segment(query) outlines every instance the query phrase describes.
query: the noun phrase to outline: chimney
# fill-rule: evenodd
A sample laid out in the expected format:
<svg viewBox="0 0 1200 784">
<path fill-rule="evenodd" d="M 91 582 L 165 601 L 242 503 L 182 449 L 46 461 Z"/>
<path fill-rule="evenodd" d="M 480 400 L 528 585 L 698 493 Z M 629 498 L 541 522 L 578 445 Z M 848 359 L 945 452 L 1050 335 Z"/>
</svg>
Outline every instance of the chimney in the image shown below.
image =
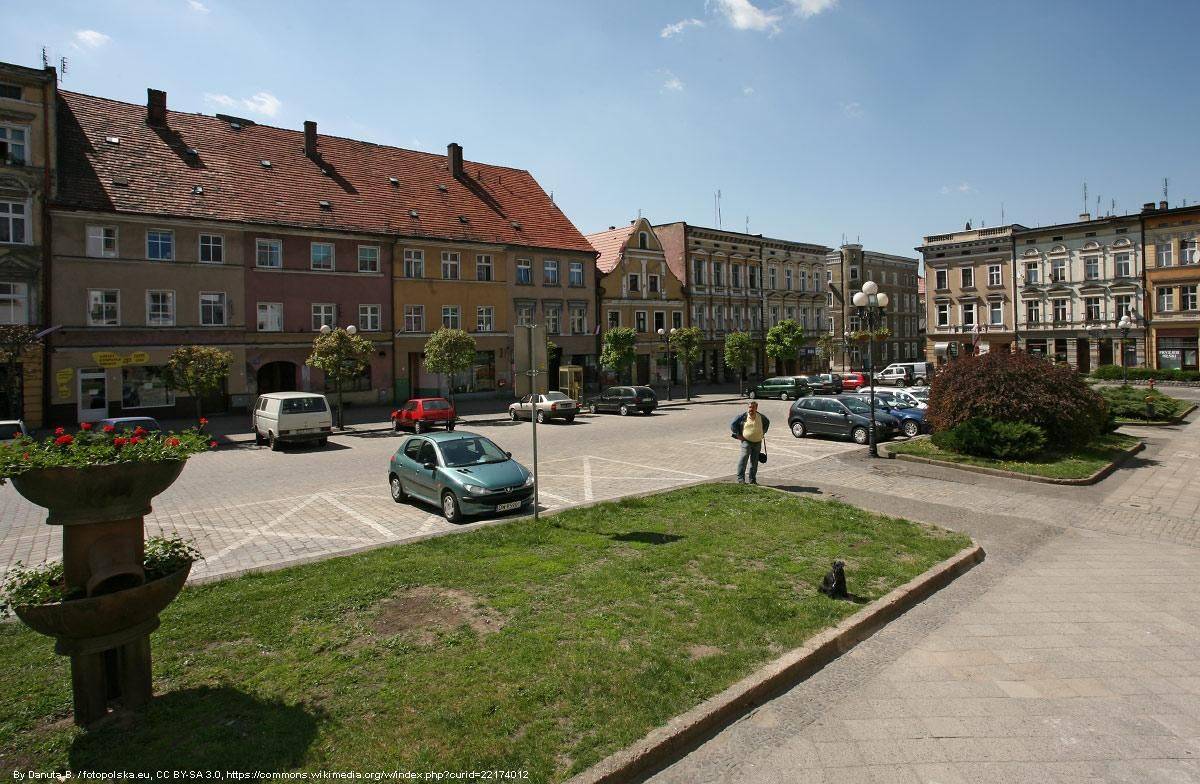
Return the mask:
<svg viewBox="0 0 1200 784">
<path fill-rule="evenodd" d="M 463 150 L 462 146 L 452 141 L 447 147 L 447 155 L 450 174 L 456 179 L 460 179 L 463 175 Z"/>
<path fill-rule="evenodd" d="M 1079 222 L 1086 222 L 1091 220 L 1091 216 L 1090 213 L 1085 212 L 1079 214 Z"/>
<path fill-rule="evenodd" d="M 1143 203 L 1142 208 L 1143 213 L 1149 212 L 1153 212 L 1155 209 L 1155 202 L 1149 202 Z"/>
<path fill-rule="evenodd" d="M 305 150 L 305 155 L 310 158 L 315 158 L 317 155 L 317 123 L 314 121 L 305 121 L 304 126 Z"/>
<path fill-rule="evenodd" d="M 1162 199 L 1159 203 L 1159 210 L 1168 210 L 1168 201 Z"/>
<path fill-rule="evenodd" d="M 153 126 L 166 126 L 166 95 L 165 91 L 149 88 L 147 89 L 147 124 Z"/>
</svg>

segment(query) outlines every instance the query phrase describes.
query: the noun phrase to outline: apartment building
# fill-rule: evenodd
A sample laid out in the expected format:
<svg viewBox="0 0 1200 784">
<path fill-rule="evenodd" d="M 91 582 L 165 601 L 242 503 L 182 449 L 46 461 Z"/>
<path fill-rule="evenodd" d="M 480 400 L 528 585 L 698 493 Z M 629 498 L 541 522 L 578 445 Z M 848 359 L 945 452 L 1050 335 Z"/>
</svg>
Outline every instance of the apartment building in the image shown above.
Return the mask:
<svg viewBox="0 0 1200 784">
<path fill-rule="evenodd" d="M 680 257 L 669 258 L 655 229 L 647 219 L 639 218 L 622 227 L 611 226 L 605 231 L 586 236 L 598 253 L 597 267 L 601 316 L 601 332 L 620 327 L 631 327 L 637 332 L 636 358 L 632 373 L 633 382 L 639 384 L 679 383 L 684 375 L 681 363 L 676 358 L 668 368 L 666 361 L 666 344 L 671 330 L 685 327 L 686 309 L 683 280 L 684 274 Z"/>
<path fill-rule="evenodd" d="M 1150 356 L 1156 369 L 1200 370 L 1198 338 L 1200 334 L 1200 301 L 1197 294 L 1200 289 L 1200 205 L 1170 208 L 1165 202 L 1145 204 L 1140 216 L 1146 271 L 1146 312 L 1150 314 Z"/>
<path fill-rule="evenodd" d="M 795 321 L 804 329 L 805 340 L 797 359 L 786 362 L 768 359 L 766 373 L 778 374 L 817 370 L 819 362 L 817 339 L 826 329 L 826 303 L 827 297 L 825 259 L 831 249 L 821 245 L 768 238 L 762 240 L 763 265 L 764 331 L 785 320 Z"/>
<path fill-rule="evenodd" d="M 47 225 L 44 219 L 44 201 L 53 197 L 56 180 L 56 155 L 55 146 L 57 77 L 54 68 L 32 69 L 0 62 L 0 324 L 42 326 L 51 324 L 46 299 Z M 20 369 L 13 387 L 13 400 L 0 395 L 0 418 L 23 418 L 30 427 L 41 427 L 44 417 L 44 345 L 25 352 L 20 359 Z"/>
<path fill-rule="evenodd" d="M 1117 325 L 1123 314 L 1135 321 L 1125 346 L 1125 363 L 1130 366 L 1144 364 L 1147 329 L 1144 307 L 1143 258 L 1140 217 L 1136 215 L 1093 217 L 1084 213 L 1078 221 L 1035 228 L 1020 228 L 1013 231 L 1017 339 L 1026 351 L 1067 363 L 1086 374 L 1099 365 L 1121 363 L 1121 340 Z"/>
<path fill-rule="evenodd" d="M 963 231 L 927 236 L 916 250 L 922 254 L 926 276 L 921 282 L 931 290 L 918 289 L 921 310 L 918 328 L 923 326 L 927 339 L 922 347 L 926 361 L 942 364 L 956 356 L 993 350 L 1010 351 L 1015 339 L 1015 318 L 1012 269 L 1013 233 L 1026 227 L 1014 224 L 996 227 L 972 229 L 968 226 Z"/>
<path fill-rule="evenodd" d="M 862 244 L 844 244 L 826 255 L 826 295 L 827 331 L 838 339 L 839 354 L 830 363 L 844 370 L 859 369 L 866 366 L 867 348 L 865 344 L 852 338 L 853 333 L 865 328 L 852 301 L 853 296 L 868 279 L 877 283 L 880 292 L 887 293 L 889 300 L 881 325 L 890 330 L 889 337 L 874 342 L 874 360 L 877 368 L 895 361 L 911 361 L 923 358 L 922 337 L 919 328 L 918 259 L 864 250 Z"/>
</svg>

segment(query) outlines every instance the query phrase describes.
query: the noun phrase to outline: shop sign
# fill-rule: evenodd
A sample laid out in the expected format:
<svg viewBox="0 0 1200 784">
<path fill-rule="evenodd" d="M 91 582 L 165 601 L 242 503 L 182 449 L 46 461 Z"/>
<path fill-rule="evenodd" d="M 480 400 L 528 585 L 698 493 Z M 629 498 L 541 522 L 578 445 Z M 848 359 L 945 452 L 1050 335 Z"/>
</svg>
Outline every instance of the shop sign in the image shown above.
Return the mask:
<svg viewBox="0 0 1200 784">
<path fill-rule="evenodd" d="M 1173 349 L 1160 349 L 1158 353 L 1160 360 L 1169 361 L 1179 361 L 1182 359 L 1181 350 Z"/>
<path fill-rule="evenodd" d="M 75 371 L 71 368 L 64 368 L 56 372 L 55 377 L 59 399 L 70 399 L 71 393 L 71 383 Z"/>
<path fill-rule="evenodd" d="M 103 368 L 118 368 L 130 365 L 144 365 L 149 363 L 150 359 L 149 354 L 143 351 L 136 351 L 126 356 L 113 352 L 93 352 L 92 357 L 93 362 Z"/>
</svg>

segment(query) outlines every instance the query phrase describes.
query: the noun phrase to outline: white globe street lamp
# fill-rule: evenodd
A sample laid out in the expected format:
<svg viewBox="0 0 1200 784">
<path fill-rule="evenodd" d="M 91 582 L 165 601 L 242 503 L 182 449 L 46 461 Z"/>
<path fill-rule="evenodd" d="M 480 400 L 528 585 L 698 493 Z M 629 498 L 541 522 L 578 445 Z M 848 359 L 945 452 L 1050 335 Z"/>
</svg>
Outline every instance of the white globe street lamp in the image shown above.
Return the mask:
<svg viewBox="0 0 1200 784">
<path fill-rule="evenodd" d="M 879 328 L 883 320 L 883 312 L 890 300 L 887 294 L 879 292 L 879 287 L 874 281 L 868 280 L 862 286 L 861 290 L 853 295 L 852 302 L 857 309 L 860 322 L 866 326 L 868 343 L 867 372 L 870 388 L 870 406 L 869 453 L 871 457 L 878 457 L 876 430 L 873 348 L 874 334 Z"/>
</svg>

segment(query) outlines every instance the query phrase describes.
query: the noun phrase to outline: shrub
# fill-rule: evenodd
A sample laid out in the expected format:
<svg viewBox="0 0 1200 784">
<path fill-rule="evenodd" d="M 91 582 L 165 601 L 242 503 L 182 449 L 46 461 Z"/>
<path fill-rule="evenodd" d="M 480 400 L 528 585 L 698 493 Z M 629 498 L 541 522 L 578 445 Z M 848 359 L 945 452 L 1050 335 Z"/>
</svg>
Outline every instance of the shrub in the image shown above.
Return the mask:
<svg viewBox="0 0 1200 784">
<path fill-rule="evenodd" d="M 943 449 L 969 455 L 1007 460 L 1022 459 L 1037 455 L 1045 449 L 1046 441 L 1044 431 L 1038 426 L 1023 422 L 994 421 L 986 418 L 976 417 L 964 421 L 950 429 L 937 432 L 932 437 L 934 444 Z"/>
<path fill-rule="evenodd" d="M 949 430 L 970 419 L 977 418 L 1008 422 L 1021 422 L 1035 425 L 1043 431 L 1047 442 L 1058 448 L 1070 449 L 1087 443 L 1101 432 L 1108 416 L 1105 400 L 1087 385 L 1082 377 L 1068 366 L 1059 366 L 1027 353 L 991 352 L 958 358 L 940 369 L 931 382 L 928 418 L 935 433 Z"/>
<path fill-rule="evenodd" d="M 1163 394 L 1155 390 L 1125 386 L 1119 387 L 1103 387 L 1098 390 L 1107 403 L 1113 417 L 1124 419 L 1146 419 L 1156 421 L 1164 421 L 1172 419 L 1179 414 L 1183 406 L 1181 401 Z"/>
<path fill-rule="evenodd" d="M 1154 369 L 1138 367 L 1132 367 L 1124 369 L 1116 365 L 1104 365 L 1097 368 L 1092 374 L 1093 378 L 1103 380 L 1121 380 L 1126 377 L 1131 380 L 1146 380 L 1192 382 L 1200 382 L 1200 372 L 1168 369 Z"/>
</svg>

